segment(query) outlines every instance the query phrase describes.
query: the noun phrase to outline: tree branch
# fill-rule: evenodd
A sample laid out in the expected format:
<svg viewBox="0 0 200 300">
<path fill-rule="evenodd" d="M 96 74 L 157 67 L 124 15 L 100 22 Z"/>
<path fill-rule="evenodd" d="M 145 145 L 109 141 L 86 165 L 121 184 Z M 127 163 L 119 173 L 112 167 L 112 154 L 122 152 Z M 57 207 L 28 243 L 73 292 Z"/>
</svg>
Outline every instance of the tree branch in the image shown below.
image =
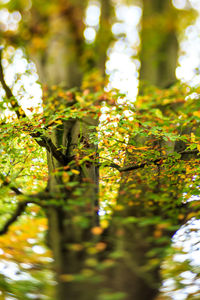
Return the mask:
<svg viewBox="0 0 200 300">
<path fill-rule="evenodd" d="M 13 184 L 8 180 L 7 176 L 6 178 L 3 174 L 0 174 L 0 176 L 3 181 L 2 186 L 9 186 L 11 190 L 15 192 L 17 196 L 18 195 L 23 195 L 23 194 L 19 189 L 14 186 L 10 185 Z"/>
<path fill-rule="evenodd" d="M 6 222 L 3 227 L 0 231 L 0 235 L 2 235 L 8 232 L 10 226 L 22 215 L 26 208 L 28 204 L 34 204 L 39 206 L 43 208 L 53 207 L 57 207 L 59 203 L 58 204 L 45 202 L 48 201 L 53 200 L 58 198 L 58 194 L 54 195 L 44 191 L 45 192 L 41 192 L 34 194 L 32 194 L 28 195 L 20 193 L 24 198 L 27 198 L 27 200 L 22 201 L 18 202 L 17 207 L 14 212 Z"/>
<path fill-rule="evenodd" d="M 114 168 L 118 170 L 119 172 L 123 172 L 135 170 L 143 168 L 147 165 L 152 164 L 152 163 L 155 164 L 160 162 L 164 159 L 166 159 L 169 157 L 167 156 L 162 156 L 158 158 L 157 159 L 148 161 L 138 164 L 127 166 L 121 167 L 118 165 L 114 163 L 108 164 L 103 166 Z M 181 156 L 192 154 L 198 154 L 199 152 L 200 151 L 196 149 L 194 150 L 187 150 L 179 152 L 177 153 L 180 154 L 181 154 Z"/>
<path fill-rule="evenodd" d="M 23 195 L 23 194 L 18 188 L 12 186 L 9 188 L 17 194 L 15 195 Z"/>
<path fill-rule="evenodd" d="M 19 105 L 11 90 L 7 84 L 6 83 L 4 77 L 3 69 L 2 64 L 2 55 L 3 47 L 1 47 L 0 50 L 0 81 L 4 90 L 6 94 L 6 96 L 10 101 L 10 103 L 13 109 L 16 113 L 18 118 L 22 118 L 27 116 L 26 115 L 22 108 Z"/>
<path fill-rule="evenodd" d="M 38 144 L 39 145 L 42 147 L 46 148 L 47 151 L 51 153 L 56 160 L 62 164 L 60 165 L 65 165 L 66 163 L 66 159 L 63 153 L 54 145 L 52 141 L 49 137 L 45 137 L 44 135 L 39 132 L 32 132 L 34 133 L 30 133 L 30 136 L 34 138 Z"/>
<path fill-rule="evenodd" d="M 55 146 L 50 138 L 44 136 L 41 132 L 37 131 L 29 133 L 31 137 L 33 137 L 38 144 L 39 145 L 45 148 L 46 148 L 46 150 L 52 154 L 54 158 L 64 166 L 66 162 L 65 157 L 61 151 L 56 148 L 58 147 Z M 4 76 L 2 62 L 2 55 L 3 47 L 0 47 L 0 82 L 6 94 L 7 99 L 9 100 L 12 107 L 15 112 L 16 112 L 18 119 L 27 117 L 24 111 L 18 103 L 11 90 L 7 84 L 6 83 Z"/>
<path fill-rule="evenodd" d="M 31 201 L 27 200 L 29 201 L 19 202 L 15 211 L 11 216 L 6 222 L 3 227 L 0 231 L 0 235 L 6 234 L 9 229 L 10 225 L 12 225 L 18 218 L 18 217 L 22 215 L 22 214 L 25 210 L 25 209 L 28 204 L 32 203 L 39 204 L 34 201 Z"/>
<path fill-rule="evenodd" d="M 58 197 L 60 196 L 56 193 L 57 194 L 49 193 L 46 188 L 44 191 L 33 194 L 25 194 L 18 189 L 17 187 L 13 186 L 11 186 L 11 181 L 9 181 L 7 177 L 6 177 L 2 174 L 0 174 L 0 177 L 3 181 L 2 186 L 9 186 L 11 190 L 15 192 L 17 196 L 22 196 L 28 200 L 25 200 L 31 203 L 34 203 L 44 208 L 45 208 L 49 206 L 56 206 L 55 204 L 49 203 L 47 204 L 43 202 L 41 202 L 43 200 L 52 200 L 60 198 Z M 40 199 L 40 202 L 39 201 Z"/>
<path fill-rule="evenodd" d="M 6 222 L 3 227 L 0 231 L 0 235 L 6 234 L 9 229 L 10 226 L 22 215 L 26 208 L 28 204 L 34 204 L 38 205 L 43 208 L 46 208 L 52 206 L 57 206 L 54 204 L 50 204 L 52 203 L 46 204 L 41 200 L 49 200 L 53 199 L 52 195 L 47 192 L 41 192 L 34 194 L 26 195 L 22 193 L 16 188 L 13 189 L 17 195 L 21 195 L 26 198 L 28 199 L 23 201 L 18 202 L 17 207 L 14 212 Z"/>
</svg>

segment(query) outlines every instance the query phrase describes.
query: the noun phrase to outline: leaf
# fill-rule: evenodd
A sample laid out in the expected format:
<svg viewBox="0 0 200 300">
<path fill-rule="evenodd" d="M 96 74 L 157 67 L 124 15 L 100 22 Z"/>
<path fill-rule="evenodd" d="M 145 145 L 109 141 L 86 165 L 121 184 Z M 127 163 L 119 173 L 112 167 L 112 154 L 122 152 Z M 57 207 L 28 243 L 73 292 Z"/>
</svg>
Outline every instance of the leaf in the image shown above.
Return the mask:
<svg viewBox="0 0 200 300">
<path fill-rule="evenodd" d="M 71 172 L 76 175 L 79 175 L 80 173 L 81 172 L 75 169 L 72 169 Z"/>
<path fill-rule="evenodd" d="M 155 113 L 156 117 L 161 118 L 159 119 L 163 119 L 163 115 L 160 109 L 155 109 Z"/>
<path fill-rule="evenodd" d="M 123 224 L 127 224 L 136 223 L 138 222 L 138 218 L 134 217 L 126 217 L 122 222 Z"/>
<path fill-rule="evenodd" d="M 91 230 L 92 234 L 97 235 L 98 235 L 102 234 L 103 230 L 104 229 L 98 226 L 95 227 L 94 226 Z"/>
<path fill-rule="evenodd" d="M 191 134 L 191 142 L 194 143 L 195 143 L 195 136 L 193 132 Z"/>
</svg>

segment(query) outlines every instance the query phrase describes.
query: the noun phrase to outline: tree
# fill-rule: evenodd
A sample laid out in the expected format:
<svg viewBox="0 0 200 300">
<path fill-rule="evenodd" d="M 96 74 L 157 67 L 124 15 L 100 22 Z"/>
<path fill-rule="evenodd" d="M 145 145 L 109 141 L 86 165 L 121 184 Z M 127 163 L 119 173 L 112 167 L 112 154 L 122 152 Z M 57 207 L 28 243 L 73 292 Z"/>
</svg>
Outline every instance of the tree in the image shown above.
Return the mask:
<svg viewBox="0 0 200 300">
<path fill-rule="evenodd" d="M 198 193 L 199 113 L 199 103 L 190 97 L 191 90 L 184 86 L 174 85 L 177 50 L 175 12 L 168 0 L 144 0 L 141 57 L 141 79 L 145 84 L 140 89 L 140 94 L 134 108 L 130 105 L 122 106 L 118 103 L 118 99 L 123 96 L 115 91 L 104 91 L 106 52 L 113 38 L 111 32 L 113 9 L 110 1 L 101 0 L 101 14 L 96 42 L 88 46 L 84 39 L 84 17 L 87 1 L 40 1 L 34 0 L 31 5 L 22 1 L 10 1 L 4 5 L 11 11 L 19 11 L 22 19 L 18 30 L 14 32 L 5 31 L 3 39 L 6 48 L 9 43 L 17 47 L 23 47 L 24 51 L 36 65 L 43 91 L 43 112 L 29 118 L 5 80 L 2 55 L 6 50 L 1 49 L 0 80 L 5 93 L 2 109 L 8 108 L 16 113 L 17 118 L 13 117 L 14 127 L 6 119 L 2 119 L 2 151 L 7 152 L 7 161 L 2 161 L 3 169 L 1 173 L 2 186 L 7 192 L 10 188 L 16 196 L 16 209 L 2 226 L 1 234 L 5 234 L 30 203 L 40 206 L 48 219 L 47 243 L 53 254 L 57 284 L 56 289 L 56 299 L 62 300 L 66 299 L 156 299 L 161 284 L 160 269 L 173 235 L 184 222 L 196 214 L 198 203 L 186 202 L 193 193 Z M 109 203 L 111 212 L 104 220 L 104 227 L 98 213 L 100 208 L 99 193 L 99 167 L 109 176 L 114 174 L 116 180 L 121 180 L 117 199 L 114 204 Z M 25 165 L 26 153 L 18 154 L 21 147 L 17 142 L 18 138 L 31 154 L 25 166 L 29 167 L 33 158 L 42 158 L 41 167 L 45 166 L 44 149 L 46 150 L 48 171 L 45 188 L 41 190 L 41 181 L 45 181 L 45 174 L 38 178 L 34 178 L 32 173 L 21 167 L 21 162 Z M 102 104 L 111 108 L 111 116 L 102 127 L 105 133 L 102 137 L 104 143 L 97 148 L 98 140 L 97 127 Z M 18 176 L 24 173 L 37 180 L 32 192 L 27 194 L 26 181 Z M 127 118 L 124 112 L 128 108 L 132 118 Z M 12 152 L 8 147 L 13 144 Z M 10 199 L 15 198 L 11 193 Z"/>
</svg>

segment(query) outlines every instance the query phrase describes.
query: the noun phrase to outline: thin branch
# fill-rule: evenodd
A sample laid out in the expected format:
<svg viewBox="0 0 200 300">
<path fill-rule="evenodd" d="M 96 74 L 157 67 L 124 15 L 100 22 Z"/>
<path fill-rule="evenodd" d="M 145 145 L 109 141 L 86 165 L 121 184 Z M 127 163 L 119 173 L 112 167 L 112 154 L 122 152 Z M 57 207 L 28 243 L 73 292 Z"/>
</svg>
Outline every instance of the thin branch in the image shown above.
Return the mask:
<svg viewBox="0 0 200 300">
<path fill-rule="evenodd" d="M 45 200 L 52 199 L 52 195 L 45 191 L 46 192 L 41 192 L 34 194 L 27 194 L 27 195 L 20 191 L 20 189 L 15 186 L 13 186 L 11 181 L 9 181 L 8 177 L 6 177 L 2 174 L 0 174 L 0 178 L 4 181 L 3 182 L 1 186 L 9 186 L 9 188 L 13 191 L 14 191 L 17 196 L 22 196 L 28 199 L 33 199 L 33 201 L 40 200 Z"/>
<path fill-rule="evenodd" d="M 169 157 L 167 156 L 162 156 L 158 158 L 157 159 L 148 161 L 138 164 L 127 166 L 121 167 L 118 165 L 114 163 L 108 164 L 102 166 L 114 168 L 118 170 L 119 172 L 123 172 L 135 170 L 143 168 L 147 165 L 152 164 L 160 163 L 163 159 L 167 159 Z M 196 149 L 194 150 L 187 150 L 179 152 L 178 153 L 178 154 L 185 155 L 194 154 L 198 154 L 199 152 L 200 151 Z"/>
<path fill-rule="evenodd" d="M 200 201 L 198 200 L 191 200 L 193 201 L 188 201 L 180 204 L 177 208 L 181 209 L 180 210 L 180 214 L 184 216 L 179 220 L 179 225 L 183 225 L 192 218 L 195 217 L 199 219 L 199 215 Z"/>
<path fill-rule="evenodd" d="M 67 164 L 66 163 L 66 159 L 64 154 L 57 148 L 49 137 L 45 137 L 44 135 L 39 132 L 34 132 L 29 135 L 34 138 L 38 144 L 39 145 L 42 147 L 46 148 L 46 150 L 52 154 L 55 159 L 63 165 Z"/>
<path fill-rule="evenodd" d="M 59 203 L 56 204 L 55 202 L 52 203 L 48 201 L 58 199 L 58 195 L 57 194 L 55 195 L 48 193 L 50 192 L 43 191 L 45 192 L 41 192 L 34 194 L 27 195 L 25 194 L 19 194 L 23 196 L 23 198 L 24 198 L 28 199 L 23 201 L 18 202 L 17 207 L 13 213 L 10 217 L 6 222 L 0 231 L 0 235 L 2 235 L 8 232 L 9 228 L 24 212 L 28 204 L 34 204 L 39 206 L 43 208 L 56 207 L 60 206 L 59 205 Z"/>
<path fill-rule="evenodd" d="M 41 192 L 34 194 L 26 195 L 21 193 L 19 194 L 18 193 L 19 190 L 15 188 L 15 190 L 14 190 L 18 196 L 19 195 L 21 195 L 27 199 L 27 200 L 22 201 L 18 202 L 17 207 L 13 213 L 10 217 L 6 222 L 3 227 L 0 231 L 0 235 L 2 235 L 8 232 L 9 228 L 24 212 L 28 204 L 34 204 L 38 205 L 43 208 L 46 208 L 51 206 L 55 206 L 55 204 L 47 203 L 49 204 L 43 203 L 45 202 L 41 200 L 49 200 L 53 199 L 52 195 L 47 192 Z"/>
<path fill-rule="evenodd" d="M 1 174 L 0 175 L 0 176 L 3 181 L 2 186 L 9 186 L 11 190 L 15 192 L 16 195 L 23 195 L 23 193 L 16 187 L 11 185 L 13 184 L 8 180 L 8 178 Z"/>
<path fill-rule="evenodd" d="M 23 193 L 17 188 L 13 186 L 11 186 L 10 189 L 15 192 L 16 195 L 23 195 Z"/>
<path fill-rule="evenodd" d="M 27 116 L 26 115 L 22 108 L 19 105 L 11 90 L 7 84 L 6 83 L 4 77 L 2 62 L 2 52 L 3 48 L 1 46 L 0 51 L 0 81 L 2 85 L 7 97 L 10 101 L 10 103 L 12 107 L 16 113 L 18 118 L 22 118 Z"/>
<path fill-rule="evenodd" d="M 57 195 L 52 195 L 54 194 L 45 191 L 41 191 L 43 192 L 39 192 L 34 194 L 25 194 L 24 193 L 23 198 L 25 198 L 29 201 L 31 202 L 29 203 L 34 203 L 40 205 L 40 206 L 45 208 L 46 207 L 50 205 L 51 207 L 51 204 L 44 204 L 44 202 L 41 202 L 41 201 L 46 200 L 50 200 L 55 199 Z M 40 202 L 37 202 L 39 201 L 40 199 Z"/>
<path fill-rule="evenodd" d="M 22 214 L 25 210 L 28 204 L 32 203 L 37 204 L 39 204 L 35 202 L 37 201 L 31 201 L 27 200 L 29 201 L 19 202 L 15 211 L 11 216 L 6 222 L 3 227 L 0 231 L 0 235 L 2 235 L 8 232 L 9 228 L 18 218 L 18 217 L 22 215 Z"/>
<path fill-rule="evenodd" d="M 193 149 L 195 150 L 186 150 L 179 152 L 178 153 L 182 155 L 187 154 L 185 155 L 194 154 L 198 154 L 199 152 L 199 150 L 197 149 Z"/>
<path fill-rule="evenodd" d="M 36 132 L 30 132 L 30 136 L 33 137 L 38 144 L 39 145 L 45 148 L 49 152 L 53 155 L 53 157 L 63 165 L 65 165 L 66 162 L 65 157 L 61 151 L 56 148 L 58 147 L 55 146 L 50 138 L 43 136 L 45 135 L 38 131 L 34 131 Z M 6 83 L 5 78 L 4 80 L 4 75 L 2 63 L 2 52 L 3 48 L 0 48 L 0 82 L 2 86 L 5 91 L 8 101 L 9 100 L 12 107 L 16 113 L 18 118 L 18 119 L 27 117 L 23 109 L 19 105 L 10 88 Z"/>
<path fill-rule="evenodd" d="M 20 191 L 20 189 L 12 185 L 11 181 L 8 180 L 4 175 L 0 174 L 0 176 L 3 181 L 2 186 L 9 186 L 12 191 L 14 191 L 17 196 L 23 196 L 23 198 L 27 199 L 28 202 L 37 204 L 44 208 L 50 206 L 54 206 L 54 204 L 50 203 L 47 204 L 41 201 L 46 200 L 58 199 L 58 194 L 49 193 L 48 191 L 44 190 L 44 191 L 33 194 L 24 194 L 24 193 Z M 39 201 L 40 199 L 40 202 L 37 201 Z"/>
<path fill-rule="evenodd" d="M 123 172 L 135 170 L 142 168 L 143 168 L 148 164 L 159 162 L 161 159 L 156 159 L 156 160 L 143 163 L 136 165 L 121 167 L 117 170 L 119 170 L 119 172 Z"/>
</svg>

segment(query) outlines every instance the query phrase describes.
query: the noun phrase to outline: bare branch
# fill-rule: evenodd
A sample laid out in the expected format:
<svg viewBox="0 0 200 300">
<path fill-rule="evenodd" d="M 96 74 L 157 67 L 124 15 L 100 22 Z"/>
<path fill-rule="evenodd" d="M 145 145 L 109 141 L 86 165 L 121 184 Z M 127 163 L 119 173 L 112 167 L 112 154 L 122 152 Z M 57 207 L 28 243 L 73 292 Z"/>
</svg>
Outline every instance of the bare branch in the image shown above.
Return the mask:
<svg viewBox="0 0 200 300">
<path fill-rule="evenodd" d="M 34 131 L 36 132 L 30 132 L 30 136 L 33 137 L 38 144 L 39 145 L 45 148 L 49 152 L 53 155 L 53 157 L 63 165 L 65 165 L 65 157 L 61 151 L 56 148 L 58 147 L 55 146 L 50 138 L 43 136 L 45 135 L 38 131 Z M 3 71 L 2 60 L 2 52 L 3 48 L 0 48 L 0 81 L 8 99 L 9 100 L 12 107 L 16 113 L 18 118 L 18 119 L 27 117 L 23 109 L 19 105 L 10 88 L 6 83 L 5 80 Z"/>
<path fill-rule="evenodd" d="M 0 48 L 0 81 L 2 85 L 7 97 L 10 101 L 10 103 L 12 107 L 16 113 L 18 118 L 22 118 L 26 117 L 26 115 L 22 108 L 19 105 L 11 90 L 7 84 L 6 83 L 4 77 L 3 69 L 2 64 L 2 52 L 3 48 Z"/>
</svg>

